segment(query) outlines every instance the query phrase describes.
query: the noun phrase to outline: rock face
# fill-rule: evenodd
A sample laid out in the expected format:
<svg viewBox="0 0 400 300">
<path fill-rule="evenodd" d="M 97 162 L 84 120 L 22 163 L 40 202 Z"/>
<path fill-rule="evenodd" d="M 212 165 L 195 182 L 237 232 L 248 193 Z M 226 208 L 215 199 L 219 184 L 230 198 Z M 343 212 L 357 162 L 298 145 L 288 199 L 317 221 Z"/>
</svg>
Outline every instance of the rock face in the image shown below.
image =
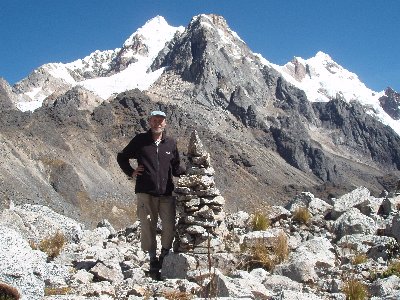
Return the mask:
<svg viewBox="0 0 400 300">
<path fill-rule="evenodd" d="M 0 77 L 0 111 L 10 110 L 12 109 L 16 109 L 15 105 L 16 99 L 16 95 L 12 92 L 12 88 L 11 87 L 8 83 L 7 81 Z"/>
<path fill-rule="evenodd" d="M 174 244 L 174 252 L 188 252 L 200 254 L 215 253 L 224 251 L 224 241 L 223 243 L 225 224 L 223 223 L 225 214 L 223 208 L 225 201 L 216 187 L 214 180 L 214 169 L 211 164 L 210 155 L 205 149 L 198 135 L 197 131 L 193 131 L 191 135 L 188 147 L 187 156 L 188 162 L 186 171 L 186 175 L 181 176 L 178 181 L 175 191 L 177 194 L 177 207 L 178 215 L 177 234 Z"/>
<path fill-rule="evenodd" d="M 398 120 L 400 120 L 400 94 L 395 92 L 394 90 L 388 87 L 385 91 L 385 95 L 380 98 L 379 99 L 380 103 L 382 107 L 388 115 L 390 115 L 393 119 Z"/>
</svg>

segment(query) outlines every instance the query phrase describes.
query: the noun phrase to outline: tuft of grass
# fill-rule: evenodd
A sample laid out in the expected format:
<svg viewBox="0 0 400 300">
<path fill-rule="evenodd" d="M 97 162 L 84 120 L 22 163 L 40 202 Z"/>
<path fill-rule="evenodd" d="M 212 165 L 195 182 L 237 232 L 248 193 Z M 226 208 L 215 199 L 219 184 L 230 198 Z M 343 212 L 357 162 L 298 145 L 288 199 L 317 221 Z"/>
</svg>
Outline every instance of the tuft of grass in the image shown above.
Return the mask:
<svg viewBox="0 0 400 300">
<path fill-rule="evenodd" d="M 252 220 L 251 221 L 252 230 L 255 231 L 260 231 L 265 230 L 270 227 L 271 223 L 270 219 L 268 217 L 264 212 L 260 211 L 256 211 L 253 216 Z"/>
<path fill-rule="evenodd" d="M 280 234 L 276 239 L 272 245 L 266 245 L 263 241 L 259 241 L 254 245 L 250 247 L 246 248 L 242 245 L 242 251 L 245 252 L 246 258 L 242 265 L 245 269 L 263 268 L 269 271 L 273 270 L 276 265 L 286 260 L 289 254 L 289 250 L 287 236 L 284 234 Z"/>
<path fill-rule="evenodd" d="M 280 263 L 287 259 L 289 254 L 288 238 L 287 237 L 285 234 L 281 233 L 277 238 L 277 241 L 275 247 L 273 247 L 273 249 L 274 253 L 277 258 L 277 262 Z"/>
<path fill-rule="evenodd" d="M 167 291 L 163 292 L 163 297 L 169 300 L 188 300 L 193 298 L 193 295 L 187 292 L 172 290 L 174 291 Z"/>
<path fill-rule="evenodd" d="M 44 291 L 44 295 L 46 296 L 59 295 L 66 295 L 70 293 L 71 292 L 71 288 L 69 287 L 45 287 Z"/>
<path fill-rule="evenodd" d="M 392 275 L 396 275 L 396 276 L 400 277 L 400 261 L 394 261 L 390 263 L 386 271 L 383 272 L 382 277 L 382 278 L 386 278 L 392 276 Z"/>
<path fill-rule="evenodd" d="M 367 255 L 364 253 L 358 253 L 360 254 L 356 254 L 351 260 L 351 262 L 353 265 L 357 265 L 365 263 L 368 259 Z"/>
<path fill-rule="evenodd" d="M 345 282 L 344 281 L 343 292 L 346 296 L 346 300 L 363 300 L 368 298 L 368 291 L 367 286 L 358 280 L 354 279 L 351 279 Z"/>
<path fill-rule="evenodd" d="M 20 295 L 17 289 L 5 283 L 1 282 L 0 283 L 0 300 L 16 300 L 20 299 Z"/>
<path fill-rule="evenodd" d="M 31 241 L 29 242 L 32 249 L 38 249 L 47 254 L 50 259 L 53 259 L 59 255 L 66 242 L 65 236 L 61 232 L 57 231 L 54 235 L 41 241 L 38 245 Z"/>
<path fill-rule="evenodd" d="M 306 207 L 299 207 L 294 211 L 292 219 L 302 224 L 308 225 L 309 224 L 311 219 L 311 215 L 309 211 Z"/>
</svg>

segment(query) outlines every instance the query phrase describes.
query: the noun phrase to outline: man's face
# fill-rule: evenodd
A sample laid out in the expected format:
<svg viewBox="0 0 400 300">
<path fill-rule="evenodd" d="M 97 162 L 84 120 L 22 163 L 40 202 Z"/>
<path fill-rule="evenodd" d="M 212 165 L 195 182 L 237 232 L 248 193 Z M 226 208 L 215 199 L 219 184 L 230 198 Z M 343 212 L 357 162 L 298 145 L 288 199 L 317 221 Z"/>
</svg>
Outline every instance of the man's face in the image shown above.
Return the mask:
<svg viewBox="0 0 400 300">
<path fill-rule="evenodd" d="M 153 133 L 162 133 L 164 130 L 166 126 L 166 119 L 162 116 L 152 116 L 149 120 L 149 124 L 151 129 Z"/>
</svg>

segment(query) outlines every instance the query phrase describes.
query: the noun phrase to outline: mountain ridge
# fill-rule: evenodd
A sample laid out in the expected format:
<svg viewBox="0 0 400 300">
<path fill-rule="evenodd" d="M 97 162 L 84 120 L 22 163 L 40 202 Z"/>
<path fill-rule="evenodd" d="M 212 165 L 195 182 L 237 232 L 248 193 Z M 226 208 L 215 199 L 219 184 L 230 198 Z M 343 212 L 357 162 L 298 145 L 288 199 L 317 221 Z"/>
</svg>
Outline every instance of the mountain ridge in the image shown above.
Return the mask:
<svg viewBox="0 0 400 300">
<path fill-rule="evenodd" d="M 159 51 L 151 50 L 133 35 L 126 52 L 137 51 L 130 58 L 138 59 L 120 63 L 123 70 L 107 77 L 87 79 L 84 84 L 74 86 L 40 68 L 15 88 L 24 91 L 24 86 L 31 88 L 38 94 L 44 91 L 49 93 L 42 106 L 33 112 L 1 111 L 1 136 L 8 146 L 2 154 L 0 172 L 4 197 L 10 197 L 18 204 L 25 201 L 51 204 L 52 208 L 69 216 L 79 213 L 80 220 L 93 225 L 99 216 L 112 214 L 110 221 L 120 223 L 126 218 L 132 219 L 130 208 L 135 186 L 120 172 L 114 157 L 135 133 L 146 130 L 147 117 L 150 110 L 161 109 L 167 113 L 170 133 L 176 137 L 184 161 L 187 136 L 195 128 L 211 153 L 221 189 L 230 210 L 263 205 L 267 203 L 283 203 L 299 192 L 310 191 L 319 196 L 336 197 L 358 186 L 365 186 L 376 195 L 384 190 L 391 191 L 399 178 L 400 138 L 392 128 L 383 124 L 370 114 L 371 109 L 357 101 L 349 101 L 339 92 L 324 102 L 311 102 L 304 91 L 289 81 L 269 63 L 256 54 L 231 30 L 223 17 L 215 15 L 198 15 L 184 29 L 171 32 Z M 396 110 L 397 93 L 388 89 L 385 107 Z M 101 87 L 107 100 L 93 93 L 94 86 Z M 117 88 L 124 91 L 110 94 L 109 85 L 114 81 Z M 26 185 L 19 186 L 21 179 Z"/>
</svg>

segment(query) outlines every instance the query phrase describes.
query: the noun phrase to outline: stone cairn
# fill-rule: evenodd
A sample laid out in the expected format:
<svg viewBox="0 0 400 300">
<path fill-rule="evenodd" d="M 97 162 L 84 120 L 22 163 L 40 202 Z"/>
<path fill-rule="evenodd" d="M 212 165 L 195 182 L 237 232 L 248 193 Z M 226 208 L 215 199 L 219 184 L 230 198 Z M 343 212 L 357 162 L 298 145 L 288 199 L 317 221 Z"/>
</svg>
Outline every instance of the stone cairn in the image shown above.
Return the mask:
<svg viewBox="0 0 400 300">
<path fill-rule="evenodd" d="M 225 214 L 223 208 L 225 200 L 220 194 L 219 190 L 215 187 L 214 174 L 215 173 L 210 161 L 210 154 L 205 150 L 197 132 L 193 130 L 188 147 L 188 162 L 186 170 L 186 175 L 181 176 L 178 181 L 175 191 L 177 195 L 177 213 L 178 219 L 176 235 L 174 245 L 174 252 L 190 252 L 196 254 L 201 254 L 225 252 L 223 239 L 226 231 L 224 221 Z"/>
</svg>

